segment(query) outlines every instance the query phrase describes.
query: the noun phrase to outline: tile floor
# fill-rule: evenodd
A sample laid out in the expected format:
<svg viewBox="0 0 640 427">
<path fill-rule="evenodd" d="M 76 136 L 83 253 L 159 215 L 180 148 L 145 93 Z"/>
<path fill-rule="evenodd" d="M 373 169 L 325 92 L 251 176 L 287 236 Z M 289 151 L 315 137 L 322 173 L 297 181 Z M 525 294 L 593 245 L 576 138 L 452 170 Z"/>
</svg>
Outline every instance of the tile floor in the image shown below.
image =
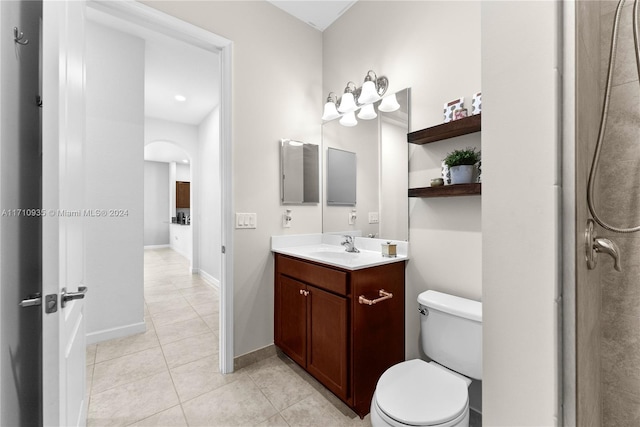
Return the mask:
<svg viewBox="0 0 640 427">
<path fill-rule="evenodd" d="M 306 426 L 369 426 L 369 416 L 362 421 L 347 407 L 285 356 L 276 355 L 227 375 L 220 374 L 218 367 L 218 292 L 197 276 L 188 273 L 188 260 L 170 249 L 145 250 L 145 319 L 148 330 L 142 334 L 92 345 L 87 350 L 87 392 L 89 396 L 88 426 Z"/>
</svg>

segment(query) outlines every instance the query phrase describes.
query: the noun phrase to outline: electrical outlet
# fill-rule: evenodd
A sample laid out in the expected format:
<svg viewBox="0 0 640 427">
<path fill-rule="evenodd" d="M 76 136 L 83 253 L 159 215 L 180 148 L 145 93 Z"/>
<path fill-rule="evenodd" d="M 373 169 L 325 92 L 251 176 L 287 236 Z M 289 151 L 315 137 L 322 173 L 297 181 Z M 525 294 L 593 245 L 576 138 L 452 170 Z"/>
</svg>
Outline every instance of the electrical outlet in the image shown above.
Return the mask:
<svg viewBox="0 0 640 427">
<path fill-rule="evenodd" d="M 355 225 L 357 216 L 356 213 L 357 212 L 350 212 L 349 215 L 348 220 L 348 224 L 351 225 Z"/>
<path fill-rule="evenodd" d="M 282 220 L 282 227 L 285 228 L 291 228 L 291 219 L 290 215 L 284 214 L 283 213 Z"/>
</svg>

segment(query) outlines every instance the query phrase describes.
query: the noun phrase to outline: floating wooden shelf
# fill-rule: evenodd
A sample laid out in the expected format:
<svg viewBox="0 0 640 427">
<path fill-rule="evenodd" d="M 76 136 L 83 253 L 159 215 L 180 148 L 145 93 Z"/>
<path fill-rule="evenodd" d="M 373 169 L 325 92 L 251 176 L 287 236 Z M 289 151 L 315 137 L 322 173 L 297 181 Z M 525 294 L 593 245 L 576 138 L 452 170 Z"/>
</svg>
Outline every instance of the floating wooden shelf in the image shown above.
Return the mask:
<svg viewBox="0 0 640 427">
<path fill-rule="evenodd" d="M 476 132 L 481 131 L 481 114 L 470 116 L 424 129 L 409 133 L 408 132 L 407 138 L 408 142 L 421 145 Z"/>
<path fill-rule="evenodd" d="M 420 197 L 424 198 L 433 197 L 454 197 L 458 196 L 481 195 L 481 183 L 472 183 L 470 184 L 460 184 L 432 187 L 414 188 L 408 189 L 408 197 Z"/>
</svg>

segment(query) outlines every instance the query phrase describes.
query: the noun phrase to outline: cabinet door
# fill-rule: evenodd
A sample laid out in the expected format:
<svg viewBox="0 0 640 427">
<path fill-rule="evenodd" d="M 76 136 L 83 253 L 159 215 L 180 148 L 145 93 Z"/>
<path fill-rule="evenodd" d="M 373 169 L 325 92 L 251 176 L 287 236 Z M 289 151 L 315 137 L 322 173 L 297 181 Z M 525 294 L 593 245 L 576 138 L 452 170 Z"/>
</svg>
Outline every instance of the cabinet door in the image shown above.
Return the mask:
<svg viewBox="0 0 640 427">
<path fill-rule="evenodd" d="M 186 182 L 176 181 L 176 208 L 190 208 L 190 183 Z"/>
<path fill-rule="evenodd" d="M 348 365 L 347 360 L 348 355 L 347 338 L 348 325 L 347 320 L 347 299 L 308 285 L 309 295 L 306 297 L 310 299 L 307 329 L 307 370 L 340 398 L 346 399 L 348 391 L 347 380 Z"/>
<path fill-rule="evenodd" d="M 378 379 L 387 368 L 404 360 L 405 337 L 404 333 L 405 311 L 404 274 L 404 262 L 390 264 L 356 271 L 352 276 L 353 304 L 351 322 L 352 328 L 354 381 L 353 385 L 354 405 L 358 414 L 368 412 L 370 404 Z M 379 289 L 392 293 L 393 297 L 371 305 L 359 303 L 359 295 L 371 300 L 380 299 Z"/>
<path fill-rule="evenodd" d="M 282 275 L 277 275 L 277 280 L 275 292 L 276 307 L 275 308 L 275 343 L 293 360 L 302 366 L 306 368 L 306 330 L 307 326 L 306 316 L 307 308 L 306 285 L 302 283 Z"/>
</svg>

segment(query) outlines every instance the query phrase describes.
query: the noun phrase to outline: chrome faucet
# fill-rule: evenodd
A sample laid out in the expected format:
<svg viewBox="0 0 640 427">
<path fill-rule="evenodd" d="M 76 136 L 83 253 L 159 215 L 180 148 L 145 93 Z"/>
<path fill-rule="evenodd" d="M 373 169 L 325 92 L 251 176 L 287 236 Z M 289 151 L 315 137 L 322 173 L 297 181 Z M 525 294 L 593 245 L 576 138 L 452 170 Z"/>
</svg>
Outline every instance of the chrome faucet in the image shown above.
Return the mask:
<svg viewBox="0 0 640 427">
<path fill-rule="evenodd" d="M 345 235 L 343 236 L 346 240 L 340 244 L 346 247 L 346 252 L 354 253 L 358 253 L 360 252 L 355 246 L 355 240 L 353 236 L 349 235 Z"/>
<path fill-rule="evenodd" d="M 593 241 L 593 248 L 596 253 L 605 253 L 609 255 L 613 258 L 614 262 L 614 269 L 620 272 L 621 270 L 619 250 L 616 244 L 612 241 L 608 239 L 604 238 L 595 238 Z"/>
<path fill-rule="evenodd" d="M 614 269 L 621 272 L 620 251 L 616 243 L 610 240 L 611 239 L 597 237 L 594 227 L 594 222 L 592 219 L 588 219 L 587 224 L 587 228 L 585 234 L 585 250 L 588 269 L 594 269 L 596 265 L 596 257 L 598 253 L 605 253 L 611 256 L 614 261 Z"/>
</svg>

